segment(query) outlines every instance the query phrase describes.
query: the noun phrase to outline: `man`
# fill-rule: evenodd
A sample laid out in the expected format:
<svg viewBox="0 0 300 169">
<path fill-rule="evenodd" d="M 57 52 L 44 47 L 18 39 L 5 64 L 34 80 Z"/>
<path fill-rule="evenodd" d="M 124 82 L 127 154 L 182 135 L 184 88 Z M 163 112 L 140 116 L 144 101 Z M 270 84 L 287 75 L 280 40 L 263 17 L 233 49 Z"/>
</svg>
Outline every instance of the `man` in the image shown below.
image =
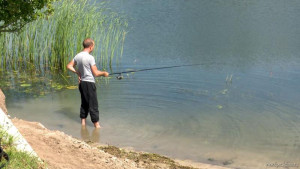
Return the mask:
<svg viewBox="0 0 300 169">
<path fill-rule="evenodd" d="M 99 71 L 97 68 L 94 57 L 90 54 L 93 50 L 95 45 L 93 40 L 89 38 L 83 41 L 83 47 L 84 47 L 83 51 L 79 53 L 68 63 L 67 68 L 78 75 L 79 83 L 79 89 L 81 96 L 81 102 L 80 113 L 81 123 L 84 127 L 86 123 L 86 119 L 89 113 L 91 117 L 91 120 L 94 124 L 95 128 L 100 128 L 99 119 L 99 115 L 97 95 L 96 93 L 95 78 L 93 77 L 101 76 L 108 77 L 110 73 L 103 71 Z M 77 71 L 74 67 L 77 65 L 78 69 Z"/>
</svg>

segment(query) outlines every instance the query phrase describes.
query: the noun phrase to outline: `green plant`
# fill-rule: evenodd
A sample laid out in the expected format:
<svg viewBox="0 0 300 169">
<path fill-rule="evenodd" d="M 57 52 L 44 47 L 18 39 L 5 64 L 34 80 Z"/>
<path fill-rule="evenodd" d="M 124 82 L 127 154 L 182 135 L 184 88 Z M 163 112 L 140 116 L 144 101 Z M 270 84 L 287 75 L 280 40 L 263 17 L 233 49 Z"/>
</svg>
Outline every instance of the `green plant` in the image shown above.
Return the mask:
<svg viewBox="0 0 300 169">
<path fill-rule="evenodd" d="M 81 43 L 85 38 L 90 37 L 94 39 L 96 44 L 95 50 L 93 54 L 96 56 L 97 63 L 101 63 L 103 69 L 111 68 L 113 61 L 117 61 L 122 55 L 125 36 L 128 25 L 126 19 L 107 9 L 105 2 L 99 3 L 89 0 L 66 0 L 62 1 L 53 2 L 54 13 L 45 20 L 44 17 L 40 17 L 36 20 L 26 25 L 20 33 L 4 33 L 0 35 L 0 65 L 3 69 L 12 70 L 41 69 L 55 71 L 66 71 L 66 65 L 74 55 L 82 49 Z"/>
<path fill-rule="evenodd" d="M 2 33 L 0 36 L 0 76 L 2 79 L 0 86 L 3 90 L 10 91 L 24 95 L 36 96 L 42 96 L 54 90 L 69 89 L 73 89 L 77 87 L 69 85 L 76 84 L 66 70 L 66 65 L 74 56 L 78 52 L 82 50 L 82 42 L 85 38 L 90 37 L 94 39 L 96 46 L 93 54 L 98 65 L 106 70 L 111 69 L 115 61 L 117 65 L 123 53 L 123 46 L 128 25 L 126 18 L 108 9 L 106 2 L 97 3 L 95 0 L 63 0 L 53 2 L 54 13 L 46 19 L 43 16 L 28 24 L 19 33 Z M 107 77 L 104 81 L 108 82 Z"/>
<path fill-rule="evenodd" d="M 39 16 L 46 16 L 50 15 L 53 11 L 53 9 L 50 2 L 54 0 L 32 0 L 28 1 L 20 0 L 0 0 L 0 33 L 3 32 L 14 32 L 18 31 L 25 25 L 30 22 L 34 20 Z"/>
<path fill-rule="evenodd" d="M 13 142 L 14 144 L 15 139 L 14 137 L 10 135 L 0 126 L 0 135 L 1 145 L 4 150 L 8 155 L 10 160 L 9 160 L 8 164 L 5 160 L 3 160 L 0 162 L 0 166 L 3 164 L 5 164 L 5 168 L 8 169 L 19 169 L 30 168 L 39 169 L 46 168 L 46 164 L 42 163 L 38 158 L 27 153 L 28 152 L 19 151 L 15 148 Z"/>
</svg>

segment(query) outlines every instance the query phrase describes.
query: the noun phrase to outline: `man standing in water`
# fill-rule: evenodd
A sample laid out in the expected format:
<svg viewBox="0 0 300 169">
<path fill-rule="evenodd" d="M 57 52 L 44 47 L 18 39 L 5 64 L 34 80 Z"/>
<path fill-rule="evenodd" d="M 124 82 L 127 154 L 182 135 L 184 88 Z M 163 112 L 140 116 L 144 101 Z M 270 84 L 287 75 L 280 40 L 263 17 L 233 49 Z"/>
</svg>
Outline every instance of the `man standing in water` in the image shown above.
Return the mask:
<svg viewBox="0 0 300 169">
<path fill-rule="evenodd" d="M 97 95 L 96 93 L 95 78 L 93 77 L 101 76 L 108 77 L 109 73 L 104 71 L 100 71 L 97 69 L 94 57 L 89 54 L 93 51 L 95 44 L 93 40 L 89 38 L 88 38 L 83 41 L 83 45 L 84 49 L 74 57 L 74 59 L 69 62 L 67 66 L 68 69 L 78 75 L 79 83 L 79 89 L 81 96 L 81 100 L 80 115 L 82 127 L 86 125 L 86 119 L 89 113 L 91 117 L 91 120 L 94 124 L 95 128 L 100 128 L 99 119 L 99 115 Z M 77 71 L 74 67 L 77 65 L 78 69 Z"/>
</svg>

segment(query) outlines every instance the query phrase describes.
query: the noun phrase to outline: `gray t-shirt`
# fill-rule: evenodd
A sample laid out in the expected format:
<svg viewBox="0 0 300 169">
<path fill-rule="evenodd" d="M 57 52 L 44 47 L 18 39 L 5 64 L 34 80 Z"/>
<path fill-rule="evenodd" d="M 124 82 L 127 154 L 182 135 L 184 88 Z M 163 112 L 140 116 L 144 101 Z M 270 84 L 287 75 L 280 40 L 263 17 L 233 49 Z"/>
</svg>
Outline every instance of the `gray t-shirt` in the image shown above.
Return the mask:
<svg viewBox="0 0 300 169">
<path fill-rule="evenodd" d="M 96 65 L 94 57 L 87 52 L 79 52 L 74 58 L 74 63 L 76 64 L 81 75 L 81 81 L 82 81 L 94 82 L 95 84 L 95 79 L 92 73 L 91 66 Z"/>
</svg>

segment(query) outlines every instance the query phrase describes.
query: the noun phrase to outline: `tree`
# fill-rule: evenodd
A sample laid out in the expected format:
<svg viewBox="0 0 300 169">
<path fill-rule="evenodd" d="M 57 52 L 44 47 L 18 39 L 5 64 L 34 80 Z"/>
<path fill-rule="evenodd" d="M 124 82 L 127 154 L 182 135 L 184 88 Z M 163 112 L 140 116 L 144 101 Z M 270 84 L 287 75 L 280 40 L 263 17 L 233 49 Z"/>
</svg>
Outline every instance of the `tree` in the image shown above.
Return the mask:
<svg viewBox="0 0 300 169">
<path fill-rule="evenodd" d="M 36 19 L 40 16 L 46 16 L 50 15 L 53 11 L 51 4 L 54 0 L 0 0 L 0 33 L 3 32 L 15 32 L 21 30 L 23 26 L 24 26 L 28 23 Z"/>
</svg>

